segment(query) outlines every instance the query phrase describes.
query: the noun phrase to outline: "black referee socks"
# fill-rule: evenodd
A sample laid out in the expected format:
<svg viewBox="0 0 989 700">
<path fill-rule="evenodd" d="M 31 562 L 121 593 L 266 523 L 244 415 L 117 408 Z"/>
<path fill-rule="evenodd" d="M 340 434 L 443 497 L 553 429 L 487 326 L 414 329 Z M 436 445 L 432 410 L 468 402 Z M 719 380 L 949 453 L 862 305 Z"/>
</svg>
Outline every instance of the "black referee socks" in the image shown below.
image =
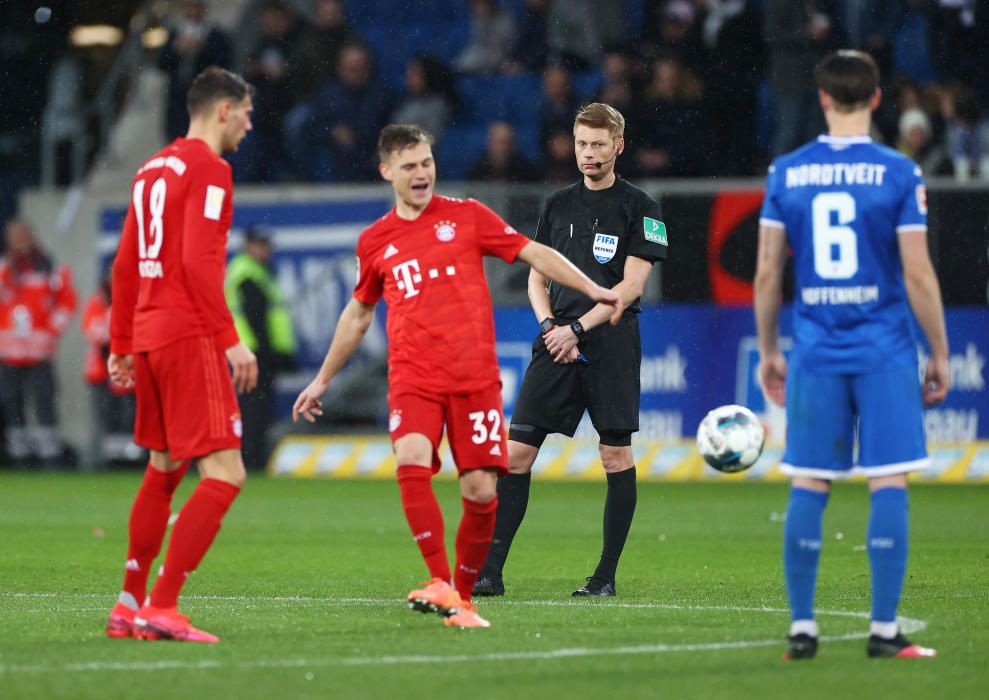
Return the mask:
<svg viewBox="0 0 989 700">
<path fill-rule="evenodd" d="M 636 477 L 636 470 L 634 466 L 627 470 L 607 474 L 607 493 L 603 521 L 603 548 L 600 561 L 595 572 L 594 576 L 614 583 L 618 563 L 633 519 L 637 500 Z"/>
<path fill-rule="evenodd" d="M 529 498 L 531 472 L 523 474 L 508 473 L 498 480 L 498 503 L 495 528 L 492 541 L 486 561 L 481 575 L 496 575 L 500 577 L 512 543 L 525 515 Z"/>
</svg>

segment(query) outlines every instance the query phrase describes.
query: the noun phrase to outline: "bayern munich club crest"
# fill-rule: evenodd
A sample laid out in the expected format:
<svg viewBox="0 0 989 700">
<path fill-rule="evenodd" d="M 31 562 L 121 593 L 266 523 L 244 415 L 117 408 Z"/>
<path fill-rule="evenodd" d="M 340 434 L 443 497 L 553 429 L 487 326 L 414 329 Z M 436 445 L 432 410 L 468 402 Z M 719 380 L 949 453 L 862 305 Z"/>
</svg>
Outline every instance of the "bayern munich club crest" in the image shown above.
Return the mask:
<svg viewBox="0 0 989 700">
<path fill-rule="evenodd" d="M 455 238 L 456 232 L 456 223 L 452 221 L 441 221 L 435 224 L 436 238 L 441 242 L 450 242 Z"/>
<path fill-rule="evenodd" d="M 391 412 L 389 419 L 389 431 L 394 432 L 400 427 L 402 420 L 402 413 L 400 409 L 396 409 Z"/>
</svg>

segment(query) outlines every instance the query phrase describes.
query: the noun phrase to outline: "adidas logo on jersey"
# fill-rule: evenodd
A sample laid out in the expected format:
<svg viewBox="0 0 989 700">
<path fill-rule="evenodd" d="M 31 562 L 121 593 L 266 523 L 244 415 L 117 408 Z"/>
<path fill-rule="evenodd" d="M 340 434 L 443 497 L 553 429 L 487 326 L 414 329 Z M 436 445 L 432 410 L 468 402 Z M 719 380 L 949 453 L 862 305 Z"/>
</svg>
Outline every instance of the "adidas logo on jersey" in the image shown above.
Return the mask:
<svg viewBox="0 0 989 700">
<path fill-rule="evenodd" d="M 383 259 L 387 259 L 395 255 L 399 252 L 397 248 L 392 244 L 389 244 L 383 256 Z"/>
<path fill-rule="evenodd" d="M 497 456 L 501 456 L 502 452 L 499 444 L 495 444 L 489 452 L 490 455 Z"/>
</svg>

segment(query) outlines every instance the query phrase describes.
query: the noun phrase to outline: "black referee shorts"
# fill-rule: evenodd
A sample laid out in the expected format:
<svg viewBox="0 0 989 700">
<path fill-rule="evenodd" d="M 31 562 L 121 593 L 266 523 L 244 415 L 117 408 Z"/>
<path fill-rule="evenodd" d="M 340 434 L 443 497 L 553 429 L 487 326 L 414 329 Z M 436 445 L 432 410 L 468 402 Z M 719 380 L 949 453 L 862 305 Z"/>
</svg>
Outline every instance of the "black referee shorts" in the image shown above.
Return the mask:
<svg viewBox="0 0 989 700">
<path fill-rule="evenodd" d="M 578 346 L 589 363 L 558 364 L 554 362 L 540 335 L 533 343 L 532 359 L 524 377 L 512 416 L 509 438 L 539 447 L 546 434 L 559 433 L 572 437 L 586 408 L 603 444 L 620 446 L 631 444 L 631 434 L 639 429 L 641 344 L 637 313 L 626 313 L 615 327 L 605 324 L 590 330 Z"/>
</svg>

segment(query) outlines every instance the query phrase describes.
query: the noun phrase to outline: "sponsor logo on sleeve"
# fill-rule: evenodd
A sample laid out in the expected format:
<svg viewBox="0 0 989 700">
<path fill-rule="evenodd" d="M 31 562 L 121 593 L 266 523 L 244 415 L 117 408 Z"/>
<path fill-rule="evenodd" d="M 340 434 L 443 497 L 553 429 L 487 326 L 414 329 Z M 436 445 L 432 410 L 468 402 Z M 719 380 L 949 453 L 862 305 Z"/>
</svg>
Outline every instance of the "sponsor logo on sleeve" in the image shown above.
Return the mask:
<svg viewBox="0 0 989 700">
<path fill-rule="evenodd" d="M 204 210 L 204 218 L 212 220 L 219 221 L 225 196 L 225 189 L 210 184 L 206 191 Z"/>
<path fill-rule="evenodd" d="M 666 227 L 664 222 L 648 217 L 643 217 L 643 229 L 645 240 L 664 246 L 668 246 L 667 232 Z"/>
<path fill-rule="evenodd" d="M 927 206 L 927 194 L 925 185 L 920 184 L 916 186 L 916 195 L 918 210 L 920 214 L 925 215 L 928 213 Z"/>
</svg>

